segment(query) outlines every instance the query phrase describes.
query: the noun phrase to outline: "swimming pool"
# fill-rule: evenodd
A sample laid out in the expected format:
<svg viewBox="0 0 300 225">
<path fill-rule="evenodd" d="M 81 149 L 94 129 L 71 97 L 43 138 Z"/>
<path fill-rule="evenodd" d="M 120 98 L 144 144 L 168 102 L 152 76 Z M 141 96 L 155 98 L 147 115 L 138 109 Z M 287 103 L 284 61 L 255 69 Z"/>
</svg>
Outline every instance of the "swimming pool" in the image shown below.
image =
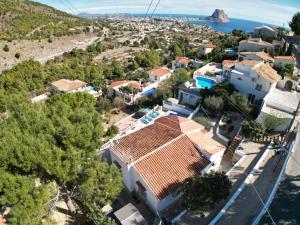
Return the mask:
<svg viewBox="0 0 300 225">
<path fill-rule="evenodd" d="M 145 97 L 153 94 L 156 93 L 156 88 L 152 88 L 140 94 L 142 97 Z"/>
<path fill-rule="evenodd" d="M 85 91 L 96 91 L 96 89 L 94 87 L 90 86 L 86 86 L 85 89 Z"/>
<path fill-rule="evenodd" d="M 216 82 L 214 80 L 203 77 L 199 77 L 201 76 L 195 78 L 197 82 L 197 86 L 201 88 L 206 89 L 204 88 L 210 89 L 216 85 Z"/>
</svg>

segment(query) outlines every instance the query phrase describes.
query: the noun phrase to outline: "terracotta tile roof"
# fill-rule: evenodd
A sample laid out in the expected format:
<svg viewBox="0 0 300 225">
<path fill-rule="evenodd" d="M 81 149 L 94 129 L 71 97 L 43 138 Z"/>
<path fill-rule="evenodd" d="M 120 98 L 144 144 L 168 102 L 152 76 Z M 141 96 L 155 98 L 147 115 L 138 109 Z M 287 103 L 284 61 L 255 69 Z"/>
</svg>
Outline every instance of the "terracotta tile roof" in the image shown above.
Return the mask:
<svg viewBox="0 0 300 225">
<path fill-rule="evenodd" d="M 200 44 L 204 47 L 207 48 L 212 48 L 216 47 L 214 44 L 210 43 L 209 43 Z"/>
<path fill-rule="evenodd" d="M 6 221 L 0 213 L 0 225 L 7 225 L 6 222 Z"/>
<path fill-rule="evenodd" d="M 209 154 L 213 154 L 216 152 L 215 150 L 211 151 L 212 148 L 218 148 L 216 142 L 210 142 L 214 146 L 204 146 L 204 143 L 208 143 L 207 140 L 211 138 L 204 135 L 207 135 L 204 127 L 198 123 L 192 120 L 183 117 L 177 116 L 167 116 L 159 118 L 155 122 L 155 123 L 126 136 L 121 139 L 119 139 L 111 150 L 125 163 L 128 164 L 132 163 L 138 160 L 162 146 L 167 144 L 175 138 L 183 134 L 189 135 L 193 141 L 197 139 L 196 144 L 203 143 L 202 144 L 201 147 L 208 149 L 206 150 Z"/>
<path fill-rule="evenodd" d="M 145 182 L 154 194 L 158 199 L 162 199 L 168 196 L 168 195 L 177 191 L 181 184 L 191 177 L 200 174 L 201 171 L 210 164 L 210 161 L 201 156 L 197 150 L 187 136 L 183 134 L 176 139 L 171 142 L 170 144 L 148 156 L 135 164 L 136 169 Z"/>
<path fill-rule="evenodd" d="M 202 126 L 194 121 L 180 116 L 166 116 L 156 120 L 154 124 L 148 126 L 118 140 L 111 150 L 116 156 L 126 164 L 132 164 L 136 169 L 139 175 L 158 199 L 163 199 L 168 195 L 177 191 L 179 186 L 187 179 L 200 173 L 206 167 L 211 163 L 201 154 L 212 155 L 225 148 L 218 142 L 212 139 Z"/>
<path fill-rule="evenodd" d="M 182 64 L 188 64 L 192 61 L 188 58 L 186 57 L 176 57 L 175 61 L 176 60 L 178 62 Z"/>
<path fill-rule="evenodd" d="M 113 88 L 121 85 L 127 83 L 127 81 L 123 80 L 122 81 L 118 81 L 112 82 L 109 86 L 110 90 L 111 89 Z"/>
<path fill-rule="evenodd" d="M 87 83 L 84 82 L 79 80 L 74 80 L 74 81 L 66 79 L 62 79 L 51 83 L 53 87 L 57 89 L 58 91 L 65 92 L 71 91 L 77 89 L 81 87 L 84 87 Z"/>
<path fill-rule="evenodd" d="M 204 131 L 206 130 L 200 130 L 202 131 L 197 131 L 190 133 L 187 134 L 188 138 L 197 146 L 197 148 L 209 155 L 211 156 L 221 151 L 225 150 L 225 146 L 224 146 L 215 140 L 216 139 L 211 138 L 209 134 Z"/>
<path fill-rule="evenodd" d="M 141 89 L 141 84 L 137 81 L 129 81 L 123 80 L 121 81 L 117 81 L 113 82 L 109 85 L 109 89 L 115 88 L 122 85 L 127 84 L 127 85 L 131 84 L 134 88 Z"/>
<path fill-rule="evenodd" d="M 253 67 L 253 72 L 254 71 L 259 75 L 272 82 L 275 82 L 283 78 L 278 74 L 276 70 L 273 69 L 270 65 L 262 63 L 262 64 L 254 68 Z"/>
<path fill-rule="evenodd" d="M 150 73 L 154 75 L 155 76 L 161 77 L 165 76 L 171 72 L 171 70 L 170 70 L 166 67 L 157 67 L 155 68 L 151 70 L 150 69 Z"/>
<path fill-rule="evenodd" d="M 272 56 L 271 56 L 267 53 L 263 51 L 259 52 L 241 52 L 238 54 L 243 55 L 255 55 L 261 58 L 266 61 L 272 61 L 274 60 Z"/>
<path fill-rule="evenodd" d="M 268 42 L 262 40 L 258 38 L 257 39 L 255 38 L 251 38 L 253 39 L 243 40 L 239 42 L 242 43 L 248 43 L 258 45 L 270 47 L 272 47 L 272 44 Z"/>
<path fill-rule="evenodd" d="M 170 127 L 160 123 L 155 123 L 144 128 L 126 136 L 118 141 L 116 145 L 112 148 L 112 152 L 114 152 L 124 163 L 129 164 L 150 153 L 159 147 L 169 142 L 180 135 L 181 135 L 181 131 L 175 129 L 171 129 Z"/>
<path fill-rule="evenodd" d="M 284 60 L 295 61 L 295 58 L 292 56 L 276 56 L 274 57 L 275 61 L 276 59 L 280 60 Z"/>
<path fill-rule="evenodd" d="M 237 62 L 238 61 L 232 60 L 223 60 L 222 65 L 226 67 L 230 67 L 234 66 Z"/>
<path fill-rule="evenodd" d="M 263 63 L 261 61 L 251 60 L 246 60 L 242 61 L 238 63 L 239 65 L 248 66 L 252 67 L 260 63 Z"/>
<path fill-rule="evenodd" d="M 134 88 L 141 89 L 141 84 L 137 81 L 129 81 L 129 85 L 130 83 Z"/>
</svg>

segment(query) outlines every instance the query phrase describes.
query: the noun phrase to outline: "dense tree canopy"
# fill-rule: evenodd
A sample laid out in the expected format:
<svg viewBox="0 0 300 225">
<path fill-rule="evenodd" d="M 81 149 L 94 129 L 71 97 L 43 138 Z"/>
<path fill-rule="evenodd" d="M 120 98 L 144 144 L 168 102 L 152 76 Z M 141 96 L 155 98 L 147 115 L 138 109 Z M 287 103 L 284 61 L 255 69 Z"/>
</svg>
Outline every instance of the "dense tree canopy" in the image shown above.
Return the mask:
<svg viewBox="0 0 300 225">
<path fill-rule="evenodd" d="M 47 215 L 52 198 L 58 192 L 48 185 L 53 181 L 64 195 L 69 195 L 70 199 L 75 199 L 83 204 L 97 204 L 99 207 L 114 200 L 122 189 L 122 180 L 120 172 L 114 165 L 110 166 L 96 153 L 96 149 L 102 145 L 101 139 L 105 133 L 102 124 L 102 116 L 96 109 L 96 100 L 90 94 L 82 93 L 56 94 L 50 97 L 45 104 L 32 104 L 27 96 L 36 90 L 46 90 L 47 84 L 50 77 L 46 70 L 49 65 L 43 66 L 31 60 L 18 65 L 11 70 L 5 72 L 0 79 L 0 107 L 1 111 L 0 134 L 0 194 L 0 207 L 10 207 L 8 224 L 20 225 L 41 224 L 41 219 Z M 59 77 L 65 75 L 59 73 Z M 36 186 L 37 180 L 40 184 Z"/>
<path fill-rule="evenodd" d="M 223 199 L 226 199 L 230 193 L 231 183 L 228 177 L 224 173 L 214 172 L 206 173 L 202 175 L 196 176 L 192 178 L 184 185 L 183 190 L 183 205 L 188 208 L 192 210 L 196 210 L 202 213 L 209 207 L 214 207 L 214 205 Z"/>
<path fill-rule="evenodd" d="M 289 24 L 289 25 L 291 29 L 296 35 L 300 35 L 300 12 L 297 12 L 293 17 Z"/>
</svg>

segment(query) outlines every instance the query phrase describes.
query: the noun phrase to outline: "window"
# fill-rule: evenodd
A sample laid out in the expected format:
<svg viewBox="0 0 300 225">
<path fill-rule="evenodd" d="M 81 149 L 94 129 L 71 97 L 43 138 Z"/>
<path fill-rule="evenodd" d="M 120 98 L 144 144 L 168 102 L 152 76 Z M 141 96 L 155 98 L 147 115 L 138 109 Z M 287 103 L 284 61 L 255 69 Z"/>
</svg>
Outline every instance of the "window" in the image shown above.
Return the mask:
<svg viewBox="0 0 300 225">
<path fill-rule="evenodd" d="M 157 80 L 157 76 L 155 76 L 155 80 Z"/>
<path fill-rule="evenodd" d="M 142 182 L 137 181 L 136 184 L 138 188 L 139 193 L 143 193 L 146 192 L 146 188 L 140 183 Z"/>
<path fill-rule="evenodd" d="M 113 163 L 118 167 L 116 168 L 121 169 L 121 165 L 116 161 L 113 161 Z"/>
<path fill-rule="evenodd" d="M 262 87 L 262 85 L 261 84 L 257 84 L 256 86 L 256 90 L 261 91 Z"/>
</svg>

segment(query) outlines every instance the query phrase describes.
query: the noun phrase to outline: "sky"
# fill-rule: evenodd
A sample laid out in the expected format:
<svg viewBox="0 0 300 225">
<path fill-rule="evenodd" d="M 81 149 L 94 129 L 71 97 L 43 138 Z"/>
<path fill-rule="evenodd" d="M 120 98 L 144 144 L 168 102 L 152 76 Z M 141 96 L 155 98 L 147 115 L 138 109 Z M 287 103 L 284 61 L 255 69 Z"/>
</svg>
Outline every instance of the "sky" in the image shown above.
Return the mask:
<svg viewBox="0 0 300 225">
<path fill-rule="evenodd" d="M 283 25 L 288 26 L 288 22 L 297 11 L 300 11 L 300 0 L 194 0 L 190 1 L 172 0 L 160 0 L 160 3 L 157 8 L 156 13 L 181 14 L 204 15 L 210 15 L 217 8 L 224 9 L 225 13 L 230 17 L 256 21 L 282 26 Z M 146 13 L 146 12 L 151 0 L 34 0 L 71 13 L 70 9 L 66 6 L 69 2 L 80 12 L 104 14 L 109 13 Z M 153 0 L 152 10 L 153 9 L 159 0 Z"/>
</svg>

